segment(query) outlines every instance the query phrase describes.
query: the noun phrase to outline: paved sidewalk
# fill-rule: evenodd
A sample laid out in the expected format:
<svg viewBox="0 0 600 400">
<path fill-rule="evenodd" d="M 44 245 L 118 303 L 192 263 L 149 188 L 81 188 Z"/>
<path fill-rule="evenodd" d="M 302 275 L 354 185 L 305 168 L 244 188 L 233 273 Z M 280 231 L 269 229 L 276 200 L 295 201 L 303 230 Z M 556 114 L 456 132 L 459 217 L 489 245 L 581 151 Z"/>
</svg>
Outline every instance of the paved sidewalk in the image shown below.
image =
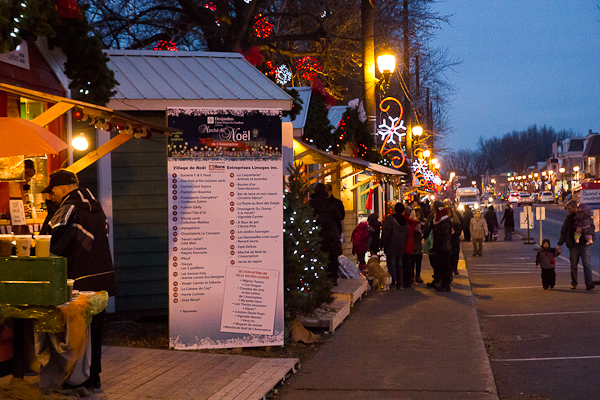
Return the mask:
<svg viewBox="0 0 600 400">
<path fill-rule="evenodd" d="M 357 302 L 350 315 L 318 353 L 284 384 L 276 398 L 288 400 L 303 399 L 498 399 L 495 382 L 483 341 L 476 309 L 465 264 L 461 259 L 459 267 L 460 276 L 456 276 L 450 293 L 438 293 L 422 284 L 417 284 L 409 289 L 372 292 L 361 301 Z M 431 280 L 431 269 L 426 255 L 423 260 L 422 278 L 427 282 Z"/>
</svg>

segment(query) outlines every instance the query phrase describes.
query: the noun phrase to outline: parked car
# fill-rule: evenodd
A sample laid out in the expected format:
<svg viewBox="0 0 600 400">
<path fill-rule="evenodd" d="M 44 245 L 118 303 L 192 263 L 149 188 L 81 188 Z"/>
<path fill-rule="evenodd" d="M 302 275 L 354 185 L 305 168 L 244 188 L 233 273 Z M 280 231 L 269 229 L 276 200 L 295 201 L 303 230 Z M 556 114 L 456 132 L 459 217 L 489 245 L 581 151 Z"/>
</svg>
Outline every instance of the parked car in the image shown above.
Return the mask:
<svg viewBox="0 0 600 400">
<path fill-rule="evenodd" d="M 551 191 L 545 191 L 540 193 L 538 201 L 540 202 L 538 203 L 553 203 L 554 201 L 554 197 Z"/>
<path fill-rule="evenodd" d="M 519 194 L 516 192 L 511 192 L 509 196 L 508 197 L 508 202 L 511 203 L 517 203 L 519 198 Z"/>
<path fill-rule="evenodd" d="M 519 192 L 518 195 L 517 205 L 520 206 L 524 204 L 527 204 L 532 205 L 533 201 L 533 199 L 531 195 L 529 193 L 525 192 Z"/>
</svg>

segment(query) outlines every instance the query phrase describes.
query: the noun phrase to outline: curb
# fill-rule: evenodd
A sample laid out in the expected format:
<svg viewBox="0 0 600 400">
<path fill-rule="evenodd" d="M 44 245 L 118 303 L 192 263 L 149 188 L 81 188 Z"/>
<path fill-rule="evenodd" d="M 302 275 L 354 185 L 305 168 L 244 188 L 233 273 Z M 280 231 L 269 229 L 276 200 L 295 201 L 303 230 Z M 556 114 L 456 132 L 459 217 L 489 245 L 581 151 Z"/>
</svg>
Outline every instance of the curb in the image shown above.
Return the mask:
<svg viewBox="0 0 600 400">
<path fill-rule="evenodd" d="M 481 321 L 478 310 L 475 296 L 472 289 L 472 283 L 468 272 L 466 260 L 464 256 L 464 250 L 462 246 L 463 242 L 461 238 L 461 250 L 459 256 L 459 270 L 462 262 L 464 265 L 464 269 L 467 279 L 469 283 L 469 287 L 471 295 L 473 307 L 477 317 L 479 328 L 478 335 L 481 339 L 481 345 L 483 346 L 486 356 L 486 360 L 485 364 L 483 368 L 487 369 L 494 382 L 494 387 L 491 393 L 499 399 L 498 389 L 493 371 L 490 361 L 482 334 Z"/>
</svg>

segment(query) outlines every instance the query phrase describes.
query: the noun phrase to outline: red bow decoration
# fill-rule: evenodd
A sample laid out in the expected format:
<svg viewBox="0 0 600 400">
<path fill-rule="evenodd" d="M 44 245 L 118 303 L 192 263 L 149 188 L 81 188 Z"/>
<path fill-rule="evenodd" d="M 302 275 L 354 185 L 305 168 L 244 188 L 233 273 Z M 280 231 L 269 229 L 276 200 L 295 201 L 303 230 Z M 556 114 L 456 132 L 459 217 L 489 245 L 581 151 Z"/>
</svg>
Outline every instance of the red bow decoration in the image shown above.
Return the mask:
<svg viewBox="0 0 600 400">
<path fill-rule="evenodd" d="M 76 0 L 56 0 L 55 4 L 55 8 L 57 11 L 60 17 L 64 18 L 68 18 L 77 19 L 82 17 L 82 14 L 79 8 Z"/>
</svg>

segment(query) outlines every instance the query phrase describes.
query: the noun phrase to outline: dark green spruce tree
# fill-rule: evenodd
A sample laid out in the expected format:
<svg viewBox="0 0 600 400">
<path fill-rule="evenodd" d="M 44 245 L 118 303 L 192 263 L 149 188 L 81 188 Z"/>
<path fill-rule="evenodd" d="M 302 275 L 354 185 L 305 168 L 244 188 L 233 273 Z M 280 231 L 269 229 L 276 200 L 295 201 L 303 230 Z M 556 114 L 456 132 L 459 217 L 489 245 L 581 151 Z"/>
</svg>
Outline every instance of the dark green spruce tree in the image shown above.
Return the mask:
<svg viewBox="0 0 600 400">
<path fill-rule="evenodd" d="M 285 319 L 288 324 L 297 317 L 310 316 L 323 304 L 329 304 L 333 301 L 331 280 L 328 278 L 327 267 L 328 258 L 326 253 L 321 250 L 320 228 L 316 224 L 316 220 L 312 208 L 308 202 L 308 185 L 302 174 L 302 164 L 297 164 L 289 168 L 290 176 L 285 186 L 284 201 L 284 223 L 283 227 L 284 243 L 284 287 Z"/>
</svg>

